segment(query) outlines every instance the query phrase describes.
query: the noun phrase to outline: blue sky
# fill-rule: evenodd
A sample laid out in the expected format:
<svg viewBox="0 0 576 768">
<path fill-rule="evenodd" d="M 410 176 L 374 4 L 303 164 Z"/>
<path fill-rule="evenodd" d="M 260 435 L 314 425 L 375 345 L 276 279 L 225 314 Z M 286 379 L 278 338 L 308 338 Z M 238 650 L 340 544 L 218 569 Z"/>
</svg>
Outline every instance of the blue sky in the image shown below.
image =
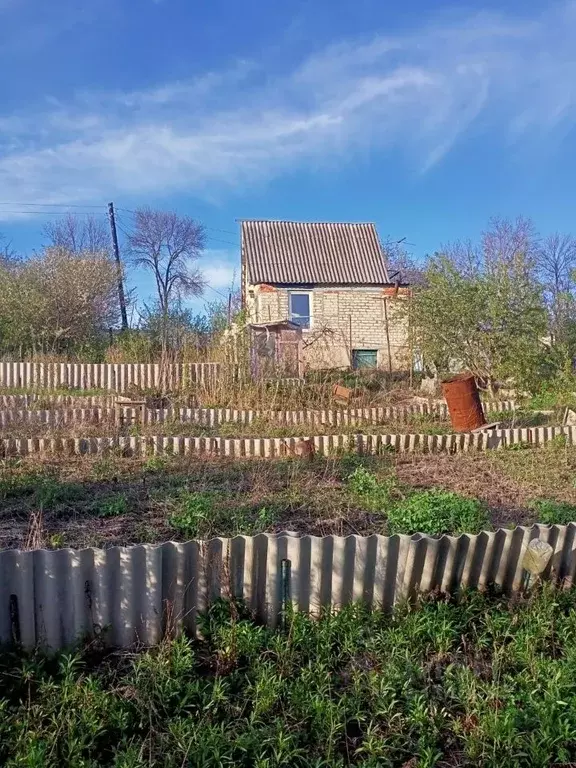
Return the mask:
<svg viewBox="0 0 576 768">
<path fill-rule="evenodd" d="M 403 3 L 367 0 L 292 0 L 288 3 L 213 0 L 0 0 L 0 229 L 22 253 L 41 246 L 42 215 L 31 210 L 103 210 L 110 199 L 120 208 L 120 226 L 129 227 L 131 210 L 143 203 L 190 214 L 210 228 L 204 268 L 213 290 L 226 292 L 238 263 L 238 218 L 281 218 L 301 220 L 375 221 L 382 237 L 406 238 L 418 258 L 454 238 L 477 237 L 490 215 L 531 215 L 540 231 L 575 231 L 574 210 L 576 87 L 576 2 L 477 2 L 466 4 L 407 0 Z M 153 286 L 145 276 L 129 275 L 144 298 Z"/>
</svg>

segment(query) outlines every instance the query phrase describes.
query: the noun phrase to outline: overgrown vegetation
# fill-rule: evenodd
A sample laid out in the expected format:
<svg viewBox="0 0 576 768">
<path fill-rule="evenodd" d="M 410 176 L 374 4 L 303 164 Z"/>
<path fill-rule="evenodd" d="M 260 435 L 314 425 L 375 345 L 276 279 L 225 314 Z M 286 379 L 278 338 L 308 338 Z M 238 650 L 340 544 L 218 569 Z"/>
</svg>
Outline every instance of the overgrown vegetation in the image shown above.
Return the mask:
<svg viewBox="0 0 576 768">
<path fill-rule="evenodd" d="M 566 525 L 572 522 L 576 522 L 576 504 L 574 504 L 547 499 L 537 499 L 532 503 L 531 507 L 535 510 L 538 521 L 544 524 L 555 525 Z"/>
<path fill-rule="evenodd" d="M 302 614 L 289 615 L 286 633 L 266 629 L 254 623 L 240 607 L 218 602 L 202 622 L 202 642 L 181 637 L 141 653 L 96 654 L 95 649 L 52 657 L 7 653 L 0 657 L 0 761 L 7 766 L 135 768 L 144 764 L 167 768 L 232 766 L 344 768 L 474 766 L 481 768 L 544 768 L 576 761 L 576 592 L 545 589 L 513 603 L 475 593 L 463 594 L 458 601 L 423 599 L 413 606 L 401 606 L 391 617 L 356 605 L 314 621 Z"/>
<path fill-rule="evenodd" d="M 41 537 L 34 539 L 38 546 L 69 546 L 74 547 L 124 545 L 141 542 L 153 542 L 288 530 L 311 535 L 386 534 L 393 532 L 452 533 L 538 522 L 561 524 L 574 519 L 571 509 L 576 507 L 576 448 L 551 442 L 542 448 L 457 455 L 387 454 L 379 457 L 348 454 L 331 458 L 316 456 L 312 462 L 289 458 L 272 460 L 180 457 L 160 455 L 139 460 L 112 453 L 102 457 L 66 457 L 7 459 L 0 463 L 0 547 L 27 547 L 30 526 L 41 512 Z"/>
<path fill-rule="evenodd" d="M 413 299 L 408 308 L 414 344 L 422 352 L 426 366 L 444 375 L 456 363 L 470 370 L 491 389 L 498 380 L 512 379 L 519 389 L 535 393 L 545 385 L 549 391 L 565 388 L 566 384 L 575 390 L 571 362 L 576 351 L 576 240 L 570 236 L 554 235 L 541 239 L 530 220 L 520 217 L 514 221 L 496 218 L 490 221 L 480 243 L 456 242 L 443 247 L 426 262 L 421 284 L 416 286 Z"/>
<path fill-rule="evenodd" d="M 472 533 L 477 533 L 488 527 L 489 523 L 485 508 L 479 500 L 465 497 L 454 492 L 435 489 L 412 493 L 389 510 L 387 516 L 391 533 L 424 533 L 430 535 Z"/>
</svg>

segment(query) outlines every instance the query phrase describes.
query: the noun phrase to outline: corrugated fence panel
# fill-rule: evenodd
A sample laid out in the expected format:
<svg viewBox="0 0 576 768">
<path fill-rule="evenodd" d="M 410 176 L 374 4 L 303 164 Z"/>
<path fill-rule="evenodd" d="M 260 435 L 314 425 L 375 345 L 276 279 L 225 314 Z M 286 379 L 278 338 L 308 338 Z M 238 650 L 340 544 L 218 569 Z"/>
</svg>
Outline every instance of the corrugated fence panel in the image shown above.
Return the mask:
<svg viewBox="0 0 576 768">
<path fill-rule="evenodd" d="M 375 424 L 384 424 L 388 421 L 406 421 L 408 417 L 417 412 L 410 406 L 405 408 L 333 410 L 316 411 L 312 410 L 292 411 L 217 409 L 193 409 L 175 408 L 157 409 L 147 408 L 144 412 L 145 423 L 173 421 L 196 423 L 212 426 L 217 426 L 224 423 L 250 424 L 256 418 L 266 417 L 288 425 L 305 424 L 360 424 L 364 422 Z M 0 397 L 0 425 L 26 420 L 32 423 L 38 420 L 38 417 L 21 415 L 22 411 L 39 412 L 34 406 L 35 402 L 39 402 L 44 406 L 53 404 L 54 417 L 56 421 L 64 420 L 68 422 L 90 420 L 85 411 L 98 405 L 104 408 L 112 408 L 114 404 L 113 396 L 44 396 L 33 395 L 13 396 L 5 395 Z M 418 413 L 434 413 L 442 419 L 448 415 L 440 402 L 424 409 L 424 404 L 418 404 Z M 71 418 L 64 412 L 66 406 L 82 409 L 83 412 Z M 493 407 L 502 406 L 502 403 L 493 403 Z"/>
<path fill-rule="evenodd" d="M 445 435 L 391 434 L 360 434 L 328 435 L 276 438 L 240 438 L 204 437 L 184 438 L 184 454 L 213 456 L 248 457 L 298 456 L 302 442 L 312 441 L 318 454 L 327 455 L 349 451 L 365 454 L 380 454 L 388 450 L 404 453 L 424 452 L 429 453 L 447 452 L 452 453 L 500 449 L 514 446 L 523 447 L 538 446 L 561 439 L 571 445 L 576 444 L 576 427 L 541 427 L 526 429 L 495 430 L 485 433 L 450 434 Z M 99 454 L 114 448 L 120 449 L 125 456 L 135 455 L 133 438 L 121 436 L 108 436 L 89 439 L 60 437 L 44 438 L 3 438 L 0 442 L 0 455 L 13 456 L 47 452 L 66 454 L 84 453 Z M 181 438 L 155 435 L 142 437 L 140 447 L 142 455 L 181 454 Z"/>
<path fill-rule="evenodd" d="M 509 594 L 519 589 L 522 581 L 522 558 L 531 539 L 538 538 L 551 544 L 555 553 L 544 575 L 572 587 L 576 568 L 575 523 L 567 526 L 538 526 L 436 539 L 419 535 L 325 537 L 261 534 L 254 537 L 218 538 L 206 541 L 79 550 L 1 551 L 0 556 L 0 643 L 19 642 L 28 649 L 37 645 L 54 649 L 65 647 L 82 638 L 99 636 L 110 645 L 124 647 L 137 643 L 155 644 L 166 634 L 185 628 L 195 633 L 197 615 L 218 597 L 242 599 L 272 627 L 280 616 L 284 586 L 295 609 L 317 614 L 322 606 L 339 607 L 358 600 L 385 609 L 422 591 L 440 590 L 450 592 L 465 587 L 484 589 L 495 584 Z M 282 585 L 282 561 L 288 561 L 288 581 Z"/>
<path fill-rule="evenodd" d="M 162 372 L 159 364 L 110 364 L 56 363 L 0 362 L 0 386 L 12 388 L 45 388 L 49 389 L 68 387 L 79 390 L 93 388 L 122 391 L 137 383 L 146 388 L 157 388 L 161 386 Z M 170 389 L 178 388 L 184 384 L 191 383 L 207 384 L 215 381 L 226 371 L 237 377 L 238 373 L 238 366 L 228 366 L 218 363 L 169 364 L 163 373 Z"/>
</svg>

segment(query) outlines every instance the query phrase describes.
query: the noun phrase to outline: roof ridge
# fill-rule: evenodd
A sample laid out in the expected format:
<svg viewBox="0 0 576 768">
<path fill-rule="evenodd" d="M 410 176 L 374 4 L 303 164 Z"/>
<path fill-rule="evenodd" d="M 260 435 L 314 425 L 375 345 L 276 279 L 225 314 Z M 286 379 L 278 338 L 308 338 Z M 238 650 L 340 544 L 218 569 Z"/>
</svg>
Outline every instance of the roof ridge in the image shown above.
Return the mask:
<svg viewBox="0 0 576 768">
<path fill-rule="evenodd" d="M 235 220 L 241 223 L 281 223 L 308 224 L 312 225 L 317 224 L 342 225 L 365 225 L 376 226 L 376 223 L 372 221 L 331 221 L 325 220 L 319 221 L 317 220 L 311 221 L 288 219 L 247 219 L 237 219 Z"/>
</svg>

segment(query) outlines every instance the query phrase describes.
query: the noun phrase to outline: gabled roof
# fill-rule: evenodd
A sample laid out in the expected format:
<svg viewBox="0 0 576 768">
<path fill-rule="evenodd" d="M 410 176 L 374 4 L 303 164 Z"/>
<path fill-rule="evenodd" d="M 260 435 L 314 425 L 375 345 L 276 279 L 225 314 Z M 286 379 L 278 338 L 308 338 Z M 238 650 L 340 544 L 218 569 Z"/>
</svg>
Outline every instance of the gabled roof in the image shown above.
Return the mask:
<svg viewBox="0 0 576 768">
<path fill-rule="evenodd" d="M 247 267 L 249 283 L 296 284 L 324 284 L 373 285 L 389 283 L 384 256 L 374 223 L 338 223 L 243 220 L 241 228 L 242 258 Z"/>
</svg>

